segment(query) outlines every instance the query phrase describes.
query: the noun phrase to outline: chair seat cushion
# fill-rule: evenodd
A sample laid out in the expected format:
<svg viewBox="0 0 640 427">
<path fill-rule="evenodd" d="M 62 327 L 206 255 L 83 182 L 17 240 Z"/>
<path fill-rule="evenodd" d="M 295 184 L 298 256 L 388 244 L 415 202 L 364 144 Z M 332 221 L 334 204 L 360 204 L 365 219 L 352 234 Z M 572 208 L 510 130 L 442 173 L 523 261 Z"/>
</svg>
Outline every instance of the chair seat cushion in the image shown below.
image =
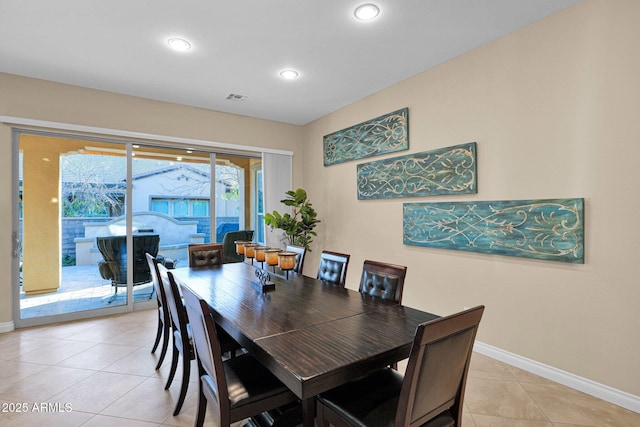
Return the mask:
<svg viewBox="0 0 640 427">
<path fill-rule="evenodd" d="M 386 368 L 375 372 L 360 380 L 343 385 L 318 396 L 319 402 L 339 414 L 353 426 L 368 427 L 374 426 L 379 427 L 394 427 L 395 420 L 403 378 L 403 375 L 392 369 Z M 452 415 L 447 411 L 424 425 L 430 427 L 442 427 L 456 425 Z"/>
<path fill-rule="evenodd" d="M 224 361 L 224 366 L 231 409 L 252 403 L 282 393 L 291 393 L 280 381 L 249 354 L 244 354 Z M 203 375 L 201 378 L 203 386 L 215 391 L 216 387 L 212 379 L 207 375 Z"/>
</svg>

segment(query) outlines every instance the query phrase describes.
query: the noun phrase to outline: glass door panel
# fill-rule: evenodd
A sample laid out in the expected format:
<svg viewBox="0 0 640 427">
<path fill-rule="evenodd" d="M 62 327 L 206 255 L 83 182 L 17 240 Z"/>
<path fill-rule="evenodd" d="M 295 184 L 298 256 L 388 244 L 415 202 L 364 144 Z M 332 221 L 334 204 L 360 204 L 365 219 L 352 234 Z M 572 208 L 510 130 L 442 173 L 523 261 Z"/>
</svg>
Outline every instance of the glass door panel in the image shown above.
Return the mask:
<svg viewBox="0 0 640 427">
<path fill-rule="evenodd" d="M 189 244 L 207 243 L 211 241 L 210 194 L 211 169 L 209 153 L 183 149 L 134 145 L 133 149 L 132 168 L 132 216 L 133 240 L 160 238 L 158 247 L 154 249 L 160 261 L 170 268 L 188 266 L 188 253 L 187 248 Z M 151 288 L 134 284 L 134 302 L 141 302 L 152 297 Z"/>
<path fill-rule="evenodd" d="M 114 241 L 108 246 L 104 238 L 119 235 L 124 237 L 126 226 L 123 215 L 125 199 L 126 160 L 124 146 L 119 144 L 91 142 L 92 148 L 87 148 L 88 142 L 76 139 L 23 134 L 19 141 L 19 229 L 21 245 L 20 262 L 20 319 L 31 319 L 99 309 L 107 309 L 125 305 L 127 299 L 117 298 L 117 294 L 126 284 L 126 258 L 125 241 Z"/>
</svg>

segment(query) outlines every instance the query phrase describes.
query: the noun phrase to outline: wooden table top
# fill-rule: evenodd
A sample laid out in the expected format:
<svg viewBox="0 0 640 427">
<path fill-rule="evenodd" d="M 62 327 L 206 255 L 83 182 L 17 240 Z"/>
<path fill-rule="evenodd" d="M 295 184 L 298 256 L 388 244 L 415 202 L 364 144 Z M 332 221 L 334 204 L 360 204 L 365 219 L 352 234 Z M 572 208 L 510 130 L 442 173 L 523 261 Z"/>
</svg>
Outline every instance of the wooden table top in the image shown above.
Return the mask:
<svg viewBox="0 0 640 427">
<path fill-rule="evenodd" d="M 180 268 L 171 271 L 177 280 L 190 288 L 209 304 L 216 322 L 245 347 L 301 399 L 309 399 L 320 393 L 408 356 L 417 325 L 439 316 L 378 299 L 347 289 L 324 284 L 319 280 L 291 273 L 288 280 L 271 275 L 276 287 L 274 291 L 263 293 L 251 282 L 257 282 L 254 266 L 244 263 L 232 263 L 218 267 Z"/>
</svg>

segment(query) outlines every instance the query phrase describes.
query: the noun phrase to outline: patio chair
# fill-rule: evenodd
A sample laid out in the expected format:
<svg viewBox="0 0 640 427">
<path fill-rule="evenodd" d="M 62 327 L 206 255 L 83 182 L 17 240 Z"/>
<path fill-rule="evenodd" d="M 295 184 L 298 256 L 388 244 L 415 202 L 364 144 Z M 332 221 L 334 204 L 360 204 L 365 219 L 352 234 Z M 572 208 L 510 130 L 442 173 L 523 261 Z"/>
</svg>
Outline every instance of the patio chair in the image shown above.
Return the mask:
<svg viewBox="0 0 640 427">
<path fill-rule="evenodd" d="M 118 287 L 127 287 L 127 255 L 126 236 L 104 236 L 96 238 L 97 246 L 104 260 L 98 263 L 100 273 L 103 279 L 110 280 L 115 290 L 114 295 L 118 293 Z M 133 286 L 148 283 L 152 280 L 150 269 L 145 254 L 148 253 L 155 258 L 158 254 L 160 237 L 156 234 L 138 234 L 133 236 Z"/>
<path fill-rule="evenodd" d="M 361 379 L 321 394 L 317 398 L 317 423 L 319 427 L 327 427 L 331 424 L 336 427 L 361 426 L 453 427 L 461 425 L 464 391 L 475 337 L 485 306 L 479 306 L 468 310 L 420 324 L 417 328 L 406 371 L 404 376 L 393 369 L 387 368 L 375 372 Z"/>
<path fill-rule="evenodd" d="M 244 256 L 236 253 L 235 245 L 235 241 L 252 241 L 254 233 L 254 230 L 242 230 L 240 231 L 231 231 L 225 234 L 222 242 L 223 248 L 223 255 L 224 263 L 229 263 L 240 262 L 244 261 Z"/>
</svg>

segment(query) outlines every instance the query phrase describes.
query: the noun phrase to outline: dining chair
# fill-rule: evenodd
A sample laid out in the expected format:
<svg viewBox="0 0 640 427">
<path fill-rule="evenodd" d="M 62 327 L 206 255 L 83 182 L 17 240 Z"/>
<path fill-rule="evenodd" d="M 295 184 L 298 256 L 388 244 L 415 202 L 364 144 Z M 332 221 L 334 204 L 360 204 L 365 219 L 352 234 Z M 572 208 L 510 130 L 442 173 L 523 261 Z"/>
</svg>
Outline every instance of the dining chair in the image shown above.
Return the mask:
<svg viewBox="0 0 640 427">
<path fill-rule="evenodd" d="M 305 247 L 294 245 L 286 245 L 285 251 L 289 252 L 293 252 L 297 254 L 296 257 L 296 263 L 293 271 L 298 274 L 302 274 L 305 256 L 307 251 Z"/>
<path fill-rule="evenodd" d="M 320 262 L 317 275 L 317 278 L 326 283 L 343 287 L 345 286 L 346 274 L 349 261 L 350 255 L 341 253 L 323 250 L 321 254 Z"/>
<path fill-rule="evenodd" d="M 485 307 L 478 306 L 461 312 L 420 324 L 416 331 L 405 375 L 389 368 L 379 370 L 363 378 L 321 394 L 317 398 L 317 421 L 319 427 L 327 427 L 331 424 L 336 427 L 351 426 L 380 426 L 437 427 L 460 426 L 467 375 L 476 333 Z"/>
<path fill-rule="evenodd" d="M 214 425 L 221 427 L 228 427 L 233 423 L 297 401 L 297 397 L 281 382 L 251 355 L 247 353 L 223 361 L 222 352 L 217 329 L 208 304 L 186 286 L 181 284 L 186 310 L 190 319 L 194 345 L 197 356 L 199 375 L 199 389 L 198 406 L 195 426 L 203 426 L 208 404 L 214 417 Z"/>
<path fill-rule="evenodd" d="M 404 283 L 407 267 L 398 265 L 369 260 L 365 260 L 363 264 L 363 269 L 359 289 L 360 292 L 373 297 L 391 301 L 401 304 Z M 389 366 L 397 370 L 398 366 L 396 361 Z"/>
<path fill-rule="evenodd" d="M 153 288 L 156 295 L 158 310 L 158 325 L 156 337 L 151 352 L 154 354 L 162 338 L 162 346 L 159 359 L 155 368 L 157 371 L 163 363 L 169 344 L 169 338 L 171 327 L 171 320 L 168 306 L 166 300 L 166 295 L 163 287 L 159 279 L 158 267 L 159 263 L 155 257 L 146 252 L 145 256 L 150 269 Z"/>
<path fill-rule="evenodd" d="M 174 410 L 173 415 L 178 415 L 184 402 L 188 388 L 191 362 L 190 361 L 195 359 L 195 354 L 192 342 L 192 336 L 191 329 L 181 293 L 177 283 L 173 275 L 167 268 L 158 263 L 158 269 L 159 277 L 165 292 L 170 314 L 173 336 L 172 364 L 167 382 L 165 386 L 165 391 L 169 388 L 173 381 L 177 368 L 179 356 L 182 355 L 182 382 L 179 397 Z M 222 353 L 230 352 L 233 355 L 240 345 L 227 334 L 221 332 L 220 345 Z"/>
<path fill-rule="evenodd" d="M 365 260 L 363 264 L 363 269 L 359 289 L 361 293 L 386 300 L 390 300 L 399 304 L 401 303 L 404 283 L 407 267 L 398 265 L 369 260 Z"/>
<path fill-rule="evenodd" d="M 198 267 L 205 266 L 222 265 L 224 261 L 223 248 L 222 244 L 211 243 L 209 244 L 192 244 L 188 245 L 189 267 Z"/>
</svg>

